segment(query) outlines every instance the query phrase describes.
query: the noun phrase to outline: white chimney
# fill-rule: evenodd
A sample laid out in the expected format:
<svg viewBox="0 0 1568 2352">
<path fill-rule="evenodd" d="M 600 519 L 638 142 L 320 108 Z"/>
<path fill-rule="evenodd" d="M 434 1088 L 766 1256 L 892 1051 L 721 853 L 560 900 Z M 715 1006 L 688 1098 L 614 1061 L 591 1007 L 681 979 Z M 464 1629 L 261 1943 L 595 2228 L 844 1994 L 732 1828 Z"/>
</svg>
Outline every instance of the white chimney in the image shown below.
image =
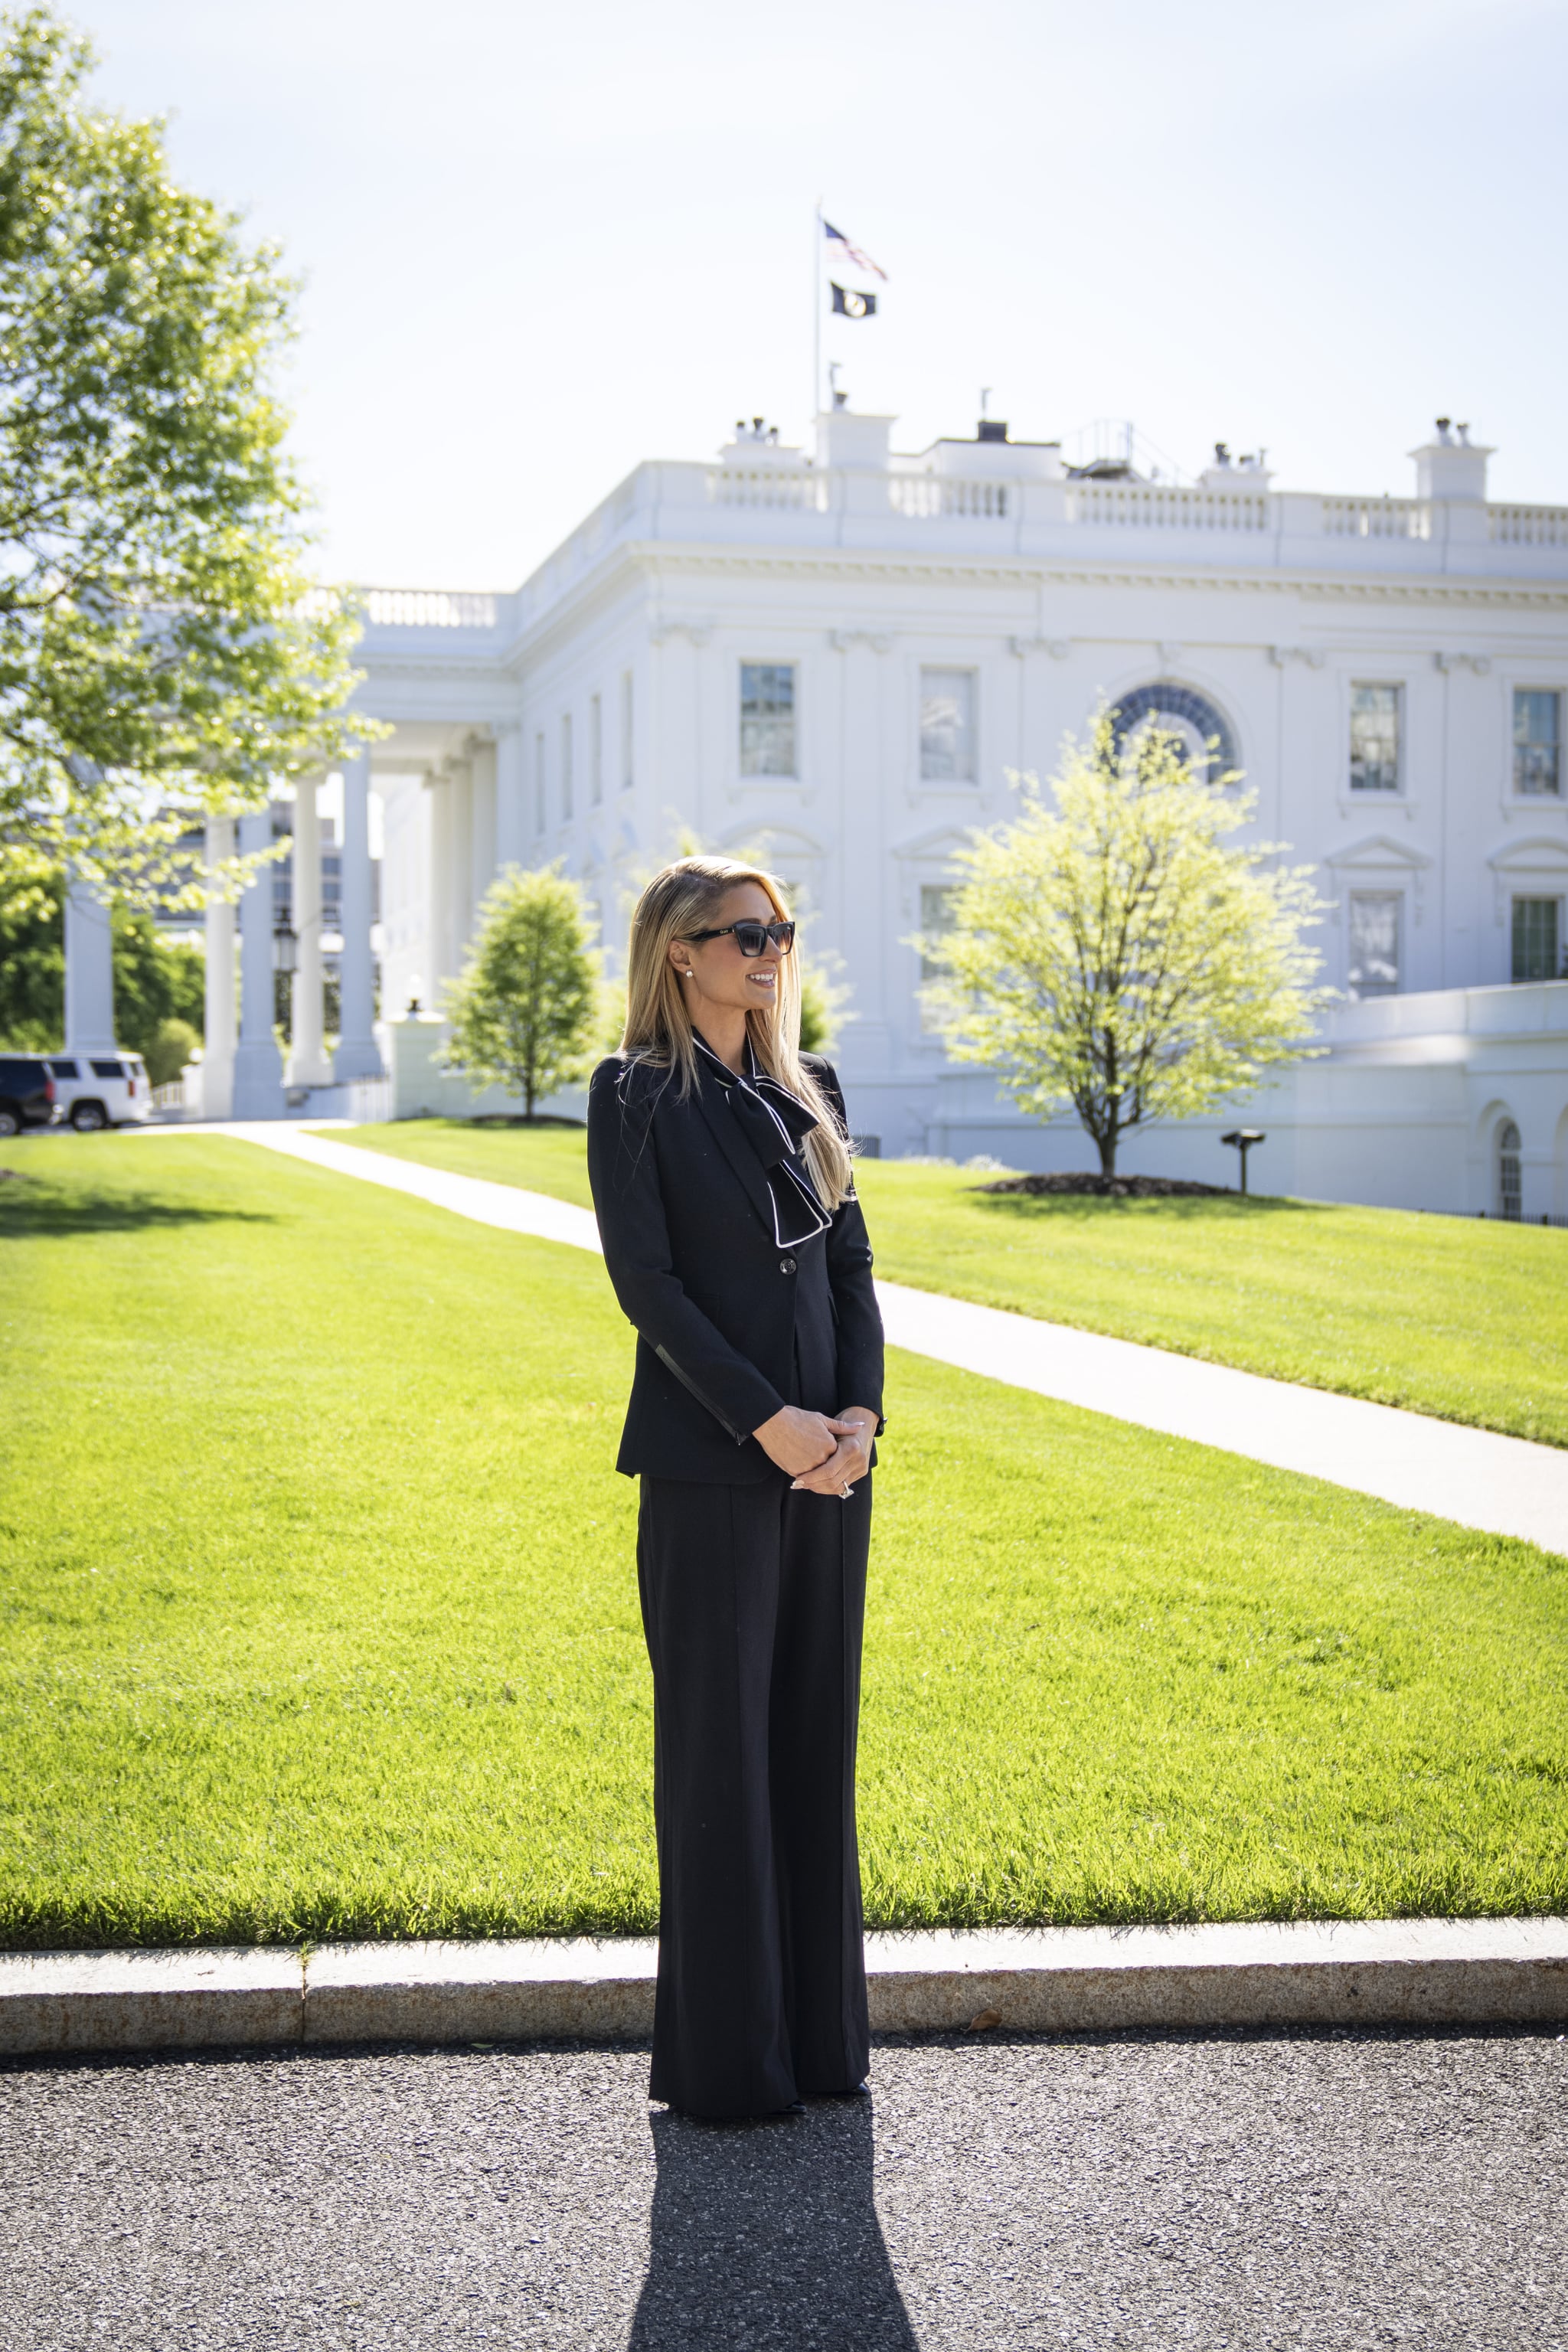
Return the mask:
<svg viewBox="0 0 1568 2352">
<path fill-rule="evenodd" d="M 893 415 L 859 415 L 844 407 L 819 414 L 816 420 L 816 461 L 818 466 L 854 470 L 887 472 Z"/>
<path fill-rule="evenodd" d="M 1423 501 L 1485 501 L 1487 495 L 1487 462 L 1494 449 L 1470 443 L 1468 425 L 1453 425 L 1448 418 L 1436 419 L 1436 438 L 1409 453 L 1417 465 L 1417 498 Z"/>
</svg>

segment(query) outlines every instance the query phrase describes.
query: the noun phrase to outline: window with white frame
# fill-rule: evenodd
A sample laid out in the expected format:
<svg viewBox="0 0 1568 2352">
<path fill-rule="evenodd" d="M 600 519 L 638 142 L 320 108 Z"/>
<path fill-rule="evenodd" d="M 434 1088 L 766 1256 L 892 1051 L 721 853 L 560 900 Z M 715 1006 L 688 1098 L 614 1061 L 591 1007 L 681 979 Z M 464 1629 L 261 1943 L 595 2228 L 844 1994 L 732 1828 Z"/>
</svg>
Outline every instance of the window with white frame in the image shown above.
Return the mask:
<svg viewBox="0 0 1568 2352">
<path fill-rule="evenodd" d="M 1349 898 L 1349 949 L 1347 984 L 1352 998 L 1358 1000 L 1397 993 L 1401 986 L 1403 901 L 1402 893 L 1386 891 L 1351 892 Z"/>
<path fill-rule="evenodd" d="M 1562 902 L 1557 897 L 1517 896 L 1512 899 L 1511 944 L 1511 980 L 1516 982 L 1554 980 L 1562 975 Z"/>
<path fill-rule="evenodd" d="M 571 714 L 563 714 L 561 720 L 561 805 L 563 821 L 570 821 L 574 814 L 574 769 L 573 762 L 574 746 L 573 719 Z"/>
<path fill-rule="evenodd" d="M 599 806 L 603 799 L 603 715 L 601 696 L 596 693 L 590 698 L 589 709 L 589 793 L 591 805 Z"/>
<path fill-rule="evenodd" d="M 547 759 L 545 736 L 542 730 L 535 737 L 535 790 L 534 827 L 536 834 L 542 834 L 546 830 L 548 819 L 547 802 Z"/>
<path fill-rule="evenodd" d="M 1554 690 L 1521 688 L 1513 692 L 1513 789 L 1516 794 L 1527 796 L 1561 796 L 1561 696 Z"/>
<path fill-rule="evenodd" d="M 740 701 L 740 766 L 742 774 L 788 777 L 797 774 L 795 670 L 792 664 L 744 663 L 741 666 Z"/>
<path fill-rule="evenodd" d="M 620 698 L 620 788 L 623 792 L 632 790 L 634 782 L 634 673 L 629 669 L 622 673 Z"/>
<path fill-rule="evenodd" d="M 1521 1139 L 1518 1125 L 1510 1118 L 1502 1120 L 1497 1133 L 1497 1213 L 1505 1220 L 1521 1221 L 1522 1209 Z"/>
<path fill-rule="evenodd" d="M 975 776 L 974 673 L 967 669 L 922 667 L 920 676 L 920 773 L 924 782 L 973 782 Z"/>
<path fill-rule="evenodd" d="M 1401 689 L 1397 685 L 1357 683 L 1351 688 L 1350 788 L 1358 793 L 1398 793 L 1401 781 Z"/>
<path fill-rule="evenodd" d="M 922 941 L 938 940 L 953 929 L 955 885 L 937 883 L 920 886 L 920 930 Z M 945 971 L 923 944 L 920 955 L 920 977 L 923 987 L 946 978 Z M 922 1000 L 921 1006 L 921 1028 L 929 1034 L 939 1031 L 942 1024 L 936 1012 Z"/>
</svg>

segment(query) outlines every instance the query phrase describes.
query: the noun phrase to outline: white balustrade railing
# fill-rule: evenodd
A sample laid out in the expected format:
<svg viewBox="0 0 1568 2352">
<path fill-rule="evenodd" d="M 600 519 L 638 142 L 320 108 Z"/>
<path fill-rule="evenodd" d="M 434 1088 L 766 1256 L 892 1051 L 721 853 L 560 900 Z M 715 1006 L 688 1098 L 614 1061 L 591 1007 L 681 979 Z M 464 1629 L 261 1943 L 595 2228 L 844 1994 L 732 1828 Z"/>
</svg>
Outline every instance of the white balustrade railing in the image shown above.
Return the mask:
<svg viewBox="0 0 1568 2352">
<path fill-rule="evenodd" d="M 413 590 L 371 589 L 364 597 L 367 618 L 375 626 L 433 628 L 494 629 L 498 619 L 498 597 L 483 593 Z"/>
<path fill-rule="evenodd" d="M 957 517 L 1004 520 L 1012 510 L 1012 493 L 1016 486 L 993 480 L 967 480 L 930 474 L 892 475 L 889 479 L 889 502 L 895 511 L 914 518 Z"/>
<path fill-rule="evenodd" d="M 711 503 L 730 507 L 819 512 L 826 505 L 826 480 L 817 473 L 773 467 L 713 467 L 707 474 L 707 492 Z"/>
<path fill-rule="evenodd" d="M 1393 540 L 1421 540 L 1430 536 L 1428 509 L 1419 501 L 1411 499 L 1324 497 L 1321 501 L 1324 533 L 1331 537 Z"/>
<path fill-rule="evenodd" d="M 1265 530 L 1269 525 L 1269 499 L 1266 491 L 1205 489 L 1168 484 L 1086 480 L 1070 483 L 1068 493 L 1068 520 L 1092 525 L 1250 532 Z"/>
<path fill-rule="evenodd" d="M 1493 543 L 1555 547 L 1568 546 L 1568 509 L 1501 504 L 1489 506 L 1489 535 Z"/>
</svg>

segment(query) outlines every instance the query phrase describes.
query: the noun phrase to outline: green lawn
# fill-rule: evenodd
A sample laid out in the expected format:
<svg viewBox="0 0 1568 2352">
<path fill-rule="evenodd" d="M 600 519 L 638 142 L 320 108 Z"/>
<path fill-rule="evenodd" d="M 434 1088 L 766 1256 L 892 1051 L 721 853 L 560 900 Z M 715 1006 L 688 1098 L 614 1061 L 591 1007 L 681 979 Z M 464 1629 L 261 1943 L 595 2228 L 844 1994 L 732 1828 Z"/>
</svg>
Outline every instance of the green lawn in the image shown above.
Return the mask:
<svg viewBox="0 0 1568 2352">
<path fill-rule="evenodd" d="M 503 1234 L 226 1139 L 47 1137 L 5 1147 L 24 1181 L 0 1183 L 0 1423 L 6 1433 L 0 1511 L 0 1942 L 14 1946 L 651 1928 L 656 1900 L 648 1796 L 650 1706 L 631 1565 L 634 1490 L 610 1468 L 629 1361 L 628 1338 L 592 1256 Z M 896 1355 L 869 1611 L 861 1799 L 868 1914 L 878 1925 L 1552 1911 L 1568 1906 L 1568 1563 Z"/>
<path fill-rule="evenodd" d="M 985 1195 L 974 1188 L 985 1179 L 958 1170 L 868 1161 L 858 1174 L 880 1274 L 891 1279 L 1298 1381 L 1549 1443 L 1568 1445 L 1568 1232 L 1280 1199 L 1134 1201 Z M 457 1122 L 421 1121 L 356 1129 L 354 1143 L 588 1202 L 582 1134 L 568 1130 L 482 1129 Z"/>
</svg>

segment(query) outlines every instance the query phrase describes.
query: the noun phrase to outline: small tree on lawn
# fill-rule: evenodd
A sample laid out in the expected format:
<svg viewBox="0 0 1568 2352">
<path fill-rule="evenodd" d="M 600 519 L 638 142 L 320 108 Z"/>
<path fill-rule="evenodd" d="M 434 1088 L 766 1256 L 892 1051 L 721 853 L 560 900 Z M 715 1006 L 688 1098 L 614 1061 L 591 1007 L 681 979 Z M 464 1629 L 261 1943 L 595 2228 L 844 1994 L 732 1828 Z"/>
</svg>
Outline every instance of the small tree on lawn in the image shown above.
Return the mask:
<svg viewBox="0 0 1568 2352">
<path fill-rule="evenodd" d="M 591 944 L 591 925 L 579 888 L 553 866 L 531 872 L 510 868 L 491 886 L 482 904 L 479 933 L 462 976 L 448 991 L 446 1010 L 451 1027 L 446 1064 L 478 1084 L 496 1083 L 523 1098 L 527 1117 L 532 1118 L 537 1100 L 584 1074 L 592 1059 L 601 1019 L 601 956 Z"/>
<path fill-rule="evenodd" d="M 920 942 L 939 978 L 928 992 L 957 1058 L 992 1066 L 1026 1110 L 1045 1118 L 1070 1103 L 1099 1150 L 1102 1175 L 1114 1177 L 1120 1137 L 1154 1120 L 1192 1116 L 1256 1085 L 1262 1071 L 1312 1053 L 1308 1034 L 1330 992 L 1310 985 L 1320 960 L 1300 935 L 1323 910 L 1305 869 L 1278 866 L 1279 845 L 1236 845 L 1228 839 L 1252 817 L 1256 795 L 1197 777 L 1181 739 L 1154 727 L 1121 740 L 1110 712 L 1100 712 L 1088 743 L 1068 742 L 1048 805 L 1033 776 L 1020 779 L 1024 805 L 1015 823 L 973 835 L 957 860 L 963 877 L 949 904 L 952 928 Z"/>
</svg>

